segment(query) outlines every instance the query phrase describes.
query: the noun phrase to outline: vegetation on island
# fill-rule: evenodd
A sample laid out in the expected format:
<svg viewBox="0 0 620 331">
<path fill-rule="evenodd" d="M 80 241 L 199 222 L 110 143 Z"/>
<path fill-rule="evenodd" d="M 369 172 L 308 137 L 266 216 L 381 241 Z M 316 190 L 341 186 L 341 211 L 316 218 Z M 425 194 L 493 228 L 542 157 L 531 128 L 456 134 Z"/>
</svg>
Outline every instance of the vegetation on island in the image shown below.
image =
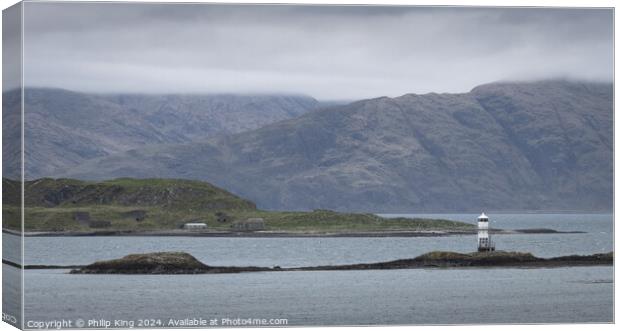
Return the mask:
<svg viewBox="0 0 620 331">
<path fill-rule="evenodd" d="M 231 273 L 263 271 L 273 270 L 274 269 L 262 267 L 223 267 L 211 266 L 204 264 L 188 253 L 180 252 L 155 252 L 157 253 L 135 254 L 131 254 L 121 258 L 96 262 L 87 266 L 80 267 L 71 271 L 74 274 L 193 274 L 216 273 Z"/>
<path fill-rule="evenodd" d="M 231 223 L 252 218 L 263 218 L 265 231 L 311 233 L 366 232 L 381 231 L 465 231 L 474 229 L 474 224 L 436 219 L 385 218 L 369 213 L 343 213 L 329 210 L 299 211 L 267 211 L 257 209 L 254 203 L 208 183 L 199 181 L 171 179 L 139 179 L 123 178 L 99 182 L 70 179 L 57 179 L 45 178 L 25 182 L 25 231 L 62 232 L 125 231 L 164 231 L 181 229 L 185 223 L 192 222 L 206 223 L 209 231 L 231 231 Z M 20 205 L 20 182 L 4 178 L 3 183 L 3 228 L 16 230 L 21 228 Z"/>
<path fill-rule="evenodd" d="M 73 269 L 70 273 L 79 274 L 190 274 L 231 273 L 265 271 L 357 270 L 392 269 L 468 267 L 548 267 L 613 265 L 613 252 L 603 254 L 563 256 L 551 258 L 539 258 L 530 253 L 498 251 L 488 252 L 463 253 L 435 251 L 427 253 L 411 259 L 404 259 L 384 262 L 343 265 L 336 265 L 286 268 L 276 267 L 271 268 L 248 266 L 210 266 L 201 262 L 191 255 L 183 252 L 163 252 L 128 255 L 122 258 L 97 262 Z"/>
</svg>

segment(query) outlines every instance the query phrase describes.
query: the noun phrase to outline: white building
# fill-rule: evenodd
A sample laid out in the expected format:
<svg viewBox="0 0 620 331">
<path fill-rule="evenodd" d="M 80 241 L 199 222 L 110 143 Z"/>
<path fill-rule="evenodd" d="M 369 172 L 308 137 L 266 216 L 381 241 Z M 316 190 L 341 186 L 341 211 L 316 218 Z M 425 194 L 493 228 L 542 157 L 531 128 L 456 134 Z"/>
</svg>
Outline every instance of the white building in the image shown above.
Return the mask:
<svg viewBox="0 0 620 331">
<path fill-rule="evenodd" d="M 199 223 L 191 222 L 193 223 L 188 223 L 184 224 L 183 228 L 187 230 L 193 231 L 198 230 L 202 230 L 207 229 L 207 224 L 205 223 Z"/>
<path fill-rule="evenodd" d="M 489 251 L 495 251 L 495 245 L 490 236 L 489 231 L 489 220 L 487 216 L 483 212 L 478 218 L 478 252 Z"/>
</svg>

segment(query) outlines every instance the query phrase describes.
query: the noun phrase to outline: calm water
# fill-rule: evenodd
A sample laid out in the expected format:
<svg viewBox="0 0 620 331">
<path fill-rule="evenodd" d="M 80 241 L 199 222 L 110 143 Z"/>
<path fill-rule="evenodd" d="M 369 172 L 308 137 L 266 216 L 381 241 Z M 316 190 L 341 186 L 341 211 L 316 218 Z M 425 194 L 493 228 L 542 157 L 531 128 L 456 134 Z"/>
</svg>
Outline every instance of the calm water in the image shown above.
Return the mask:
<svg viewBox="0 0 620 331">
<path fill-rule="evenodd" d="M 160 318 L 166 327 L 169 319 L 200 318 L 286 318 L 290 325 L 422 324 L 477 323 L 610 322 L 613 318 L 613 267 L 575 267 L 546 269 L 410 270 L 253 273 L 231 275 L 130 276 L 116 275 L 68 275 L 65 270 L 28 270 L 25 274 L 25 321 L 43 321 L 62 318 L 135 320 L 139 318 Z M 83 264 L 102 259 L 119 257 L 130 253 L 175 250 L 189 252 L 207 264 L 218 265 L 301 266 L 382 261 L 413 257 L 431 250 L 474 251 L 475 235 L 426 238 L 202 238 L 180 237 L 57 237 L 25 238 L 26 264 Z M 586 231 L 582 234 L 528 234 L 495 236 L 498 249 L 528 251 L 540 256 L 599 253 L 613 250 L 613 221 L 611 215 L 528 215 L 490 214 L 492 226 L 507 229 L 530 228 L 549 228 L 565 231 Z M 477 215 L 424 215 L 473 222 Z"/>
<path fill-rule="evenodd" d="M 476 240 L 474 234 L 461 236 L 408 238 L 212 238 L 186 237 L 27 237 L 25 243 L 25 263 L 65 265 L 86 264 L 103 259 L 117 258 L 132 253 L 163 251 L 185 251 L 210 265 L 243 265 L 272 266 L 276 264 L 284 267 L 385 261 L 401 258 L 409 258 L 434 250 L 446 250 L 468 252 L 476 250 Z M 527 251 L 541 257 L 576 254 L 589 254 L 613 251 L 613 226 L 612 216 L 608 214 L 589 215 L 531 214 L 521 215 L 499 214 L 491 216 L 492 226 L 505 229 L 536 228 L 549 228 L 564 231 L 585 231 L 579 234 L 532 234 L 498 235 L 495 239 L 499 250 Z M 452 219 L 473 223 L 478 215 L 406 215 Z"/>
</svg>

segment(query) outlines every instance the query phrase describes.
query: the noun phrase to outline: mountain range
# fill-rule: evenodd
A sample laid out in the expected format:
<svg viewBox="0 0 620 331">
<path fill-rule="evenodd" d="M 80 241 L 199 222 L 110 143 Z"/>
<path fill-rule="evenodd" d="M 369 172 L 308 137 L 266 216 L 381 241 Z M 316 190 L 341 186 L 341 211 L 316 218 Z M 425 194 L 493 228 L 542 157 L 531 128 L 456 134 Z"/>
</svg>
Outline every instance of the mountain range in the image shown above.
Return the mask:
<svg viewBox="0 0 620 331">
<path fill-rule="evenodd" d="M 244 112 L 236 113 L 226 130 L 219 126 L 222 135 L 209 134 L 210 123 L 191 120 L 202 117 L 180 105 L 161 114 L 154 110 L 164 99 L 96 98 L 98 108 L 75 116 L 82 104 L 72 102 L 60 107 L 74 98 L 58 97 L 53 113 L 61 110 L 75 109 L 71 116 L 55 118 L 57 125 L 75 123 L 76 117 L 98 126 L 69 133 L 72 128 L 55 130 L 55 145 L 68 150 L 70 155 L 87 155 L 71 162 L 70 166 L 40 164 L 40 170 L 29 172 L 34 175 L 91 179 L 106 179 L 120 177 L 161 177 L 205 180 L 257 203 L 258 208 L 295 210 L 328 209 L 344 211 L 404 212 L 505 210 L 518 211 L 608 211 L 612 209 L 613 183 L 613 85 L 609 83 L 549 80 L 534 82 L 506 82 L 481 85 L 467 93 L 451 94 L 407 94 L 396 98 L 383 97 L 330 106 L 312 111 L 318 102 L 308 98 L 292 101 L 299 109 L 288 113 L 288 104 L 278 97 L 278 118 L 265 125 L 233 124 L 238 122 L 249 123 Z M 65 134 L 73 137 L 84 132 L 114 132 L 118 139 L 106 145 L 92 143 L 93 149 L 80 153 L 85 140 L 67 139 L 68 148 L 63 146 Z M 49 144 L 31 152 L 50 159 L 64 157 L 56 150 L 49 150 Z M 151 126 L 127 125 L 136 118 Z M 36 127 L 44 127 L 45 119 L 42 115 Z M 165 121 L 146 120 L 150 114 Z"/>
<path fill-rule="evenodd" d="M 180 94 L 163 95 L 151 94 L 90 94 L 50 88 L 26 88 L 24 95 L 24 133 L 26 146 L 25 161 L 25 177 L 34 179 L 55 174 L 83 163 L 88 160 L 151 145 L 156 145 L 200 142 L 217 135 L 237 133 L 258 128 L 267 124 L 296 117 L 319 106 L 318 101 L 310 97 L 297 95 L 250 95 L 216 94 L 212 95 Z M 20 133 L 20 110 L 21 95 L 17 89 L 3 94 L 3 117 L 5 141 L 18 141 Z M 4 143 L 3 158 L 6 165 L 5 176 L 19 179 L 19 144 Z"/>
</svg>

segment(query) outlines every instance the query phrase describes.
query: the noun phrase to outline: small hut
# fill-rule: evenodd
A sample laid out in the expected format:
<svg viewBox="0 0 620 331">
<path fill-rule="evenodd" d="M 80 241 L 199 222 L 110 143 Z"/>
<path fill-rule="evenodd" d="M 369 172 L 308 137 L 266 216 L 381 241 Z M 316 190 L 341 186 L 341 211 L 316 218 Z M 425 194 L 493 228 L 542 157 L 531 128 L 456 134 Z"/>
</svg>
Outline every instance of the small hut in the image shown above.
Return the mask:
<svg viewBox="0 0 620 331">
<path fill-rule="evenodd" d="M 206 223 L 198 222 L 190 222 L 184 224 L 183 229 L 191 231 L 198 231 L 207 229 L 207 225 Z"/>
<path fill-rule="evenodd" d="M 234 230 L 241 231 L 255 231 L 264 230 L 265 228 L 264 219 L 262 218 L 249 218 L 247 219 L 234 222 L 231 226 Z"/>
</svg>

